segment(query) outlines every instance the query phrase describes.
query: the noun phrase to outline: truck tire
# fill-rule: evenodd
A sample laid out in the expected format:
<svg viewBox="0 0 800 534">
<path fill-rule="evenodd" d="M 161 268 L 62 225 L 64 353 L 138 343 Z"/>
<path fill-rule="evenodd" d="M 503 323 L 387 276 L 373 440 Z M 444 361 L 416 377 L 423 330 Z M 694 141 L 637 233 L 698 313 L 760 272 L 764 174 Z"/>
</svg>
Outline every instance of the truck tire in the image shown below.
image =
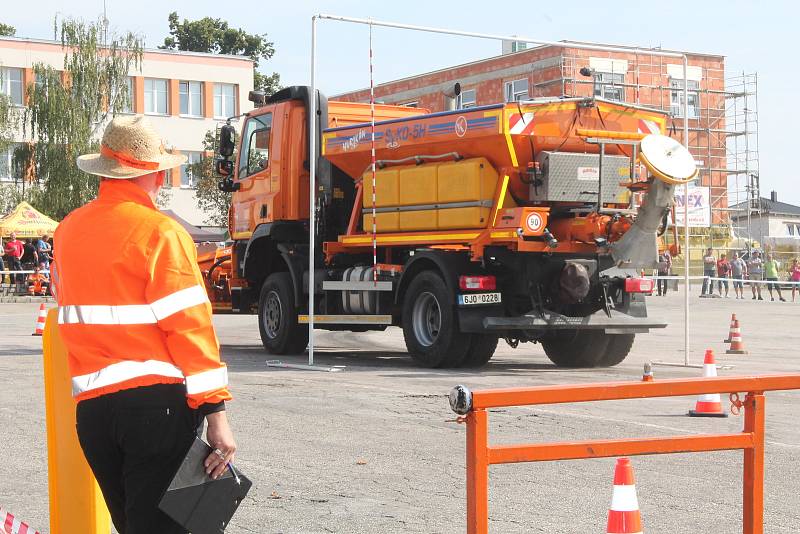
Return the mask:
<svg viewBox="0 0 800 534">
<path fill-rule="evenodd" d="M 469 368 L 475 368 L 484 366 L 493 356 L 498 344 L 498 337 L 493 335 L 473 334 L 471 343 L 466 356 L 460 367 Z"/>
<path fill-rule="evenodd" d="M 598 366 L 609 367 L 617 365 L 623 361 L 627 356 L 632 347 L 635 338 L 635 334 L 616 334 L 607 336 L 609 339 L 608 346 Z"/>
<path fill-rule="evenodd" d="M 258 314 L 259 330 L 263 345 L 267 352 L 278 355 L 303 353 L 308 343 L 308 329 L 306 325 L 298 324 L 298 316 L 294 300 L 293 283 L 290 274 L 285 272 L 272 273 L 263 283 L 259 299 Z"/>
<path fill-rule="evenodd" d="M 546 354 L 551 361 L 559 367 L 580 368 L 590 368 L 599 366 L 605 356 L 610 337 L 600 330 L 557 330 L 544 338 L 541 342 Z"/>
<path fill-rule="evenodd" d="M 412 280 L 404 297 L 402 316 L 402 326 L 407 350 L 416 363 L 429 368 L 446 367 L 457 367 L 466 359 L 472 336 L 460 332 L 452 295 L 444 281 L 437 273 L 430 271 L 422 271 Z"/>
</svg>

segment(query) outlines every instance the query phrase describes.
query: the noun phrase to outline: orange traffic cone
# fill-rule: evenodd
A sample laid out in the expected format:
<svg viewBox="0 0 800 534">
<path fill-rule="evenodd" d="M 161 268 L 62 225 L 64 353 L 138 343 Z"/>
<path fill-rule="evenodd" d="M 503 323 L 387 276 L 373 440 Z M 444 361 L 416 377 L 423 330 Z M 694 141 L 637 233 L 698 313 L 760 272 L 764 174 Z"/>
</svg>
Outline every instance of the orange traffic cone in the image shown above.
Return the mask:
<svg viewBox="0 0 800 534">
<path fill-rule="evenodd" d="M 695 410 L 690 410 L 688 415 L 694 417 L 727 417 L 728 415 L 722 408 L 720 394 L 717 393 L 713 394 L 704 394 L 699 396 L 696 402 Z M 709 349 L 705 353 L 703 369 L 703 377 L 717 377 L 716 366 L 713 351 Z"/>
<path fill-rule="evenodd" d="M 642 381 L 645 382 L 649 382 L 654 381 L 654 377 L 652 369 L 652 365 L 650 362 L 646 362 L 644 365 Z"/>
<path fill-rule="evenodd" d="M 47 312 L 46 308 L 44 303 L 41 303 L 35 329 L 35 332 L 31 335 L 36 336 L 42 336 L 44 329 L 46 320 Z"/>
<path fill-rule="evenodd" d="M 726 354 L 748 354 L 744 347 L 740 329 L 738 319 L 734 323 L 734 327 L 731 334 L 731 342 L 730 346 L 728 350 L 726 350 Z"/>
<path fill-rule="evenodd" d="M 735 312 L 731 317 L 731 320 L 729 328 L 729 334 L 727 339 L 723 340 L 723 342 L 727 343 L 731 343 L 735 327 L 738 331 L 738 327 L 735 324 L 737 320 Z"/>
<path fill-rule="evenodd" d="M 608 515 L 607 534 L 639 534 L 643 531 L 635 486 L 634 473 L 629 458 L 619 458 L 616 462 L 612 500 Z"/>
</svg>

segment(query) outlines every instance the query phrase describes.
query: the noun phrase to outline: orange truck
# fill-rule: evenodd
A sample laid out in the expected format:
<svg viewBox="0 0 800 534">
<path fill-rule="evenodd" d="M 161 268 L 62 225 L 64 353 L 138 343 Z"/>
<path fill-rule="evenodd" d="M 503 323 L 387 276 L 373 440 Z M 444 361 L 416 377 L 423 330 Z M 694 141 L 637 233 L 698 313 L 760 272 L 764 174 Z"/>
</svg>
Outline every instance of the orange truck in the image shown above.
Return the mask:
<svg viewBox="0 0 800 534">
<path fill-rule="evenodd" d="M 360 332 L 401 326 L 410 356 L 420 365 L 430 367 L 476 367 L 487 363 L 502 338 L 514 347 L 523 342 L 539 342 L 555 365 L 570 367 L 612 366 L 624 360 L 636 334 L 667 325 L 647 317 L 645 299 L 654 282 L 640 277 L 641 270 L 656 265 L 656 233 L 665 231 L 672 190 L 650 194 L 659 181 L 647 176 L 635 152 L 643 135 L 665 131 L 666 116 L 660 111 L 594 98 L 543 99 L 434 113 L 415 108 L 375 105 L 375 173 L 372 169 L 373 134 L 369 104 L 334 102 L 317 93 L 316 154 L 308 154 L 310 87 L 287 87 L 269 98 L 251 92 L 256 109 L 244 115 L 237 147 L 231 122 L 221 128 L 216 170 L 222 177 L 219 188 L 233 193 L 229 216 L 230 246 L 202 260 L 209 294 L 216 311 L 256 314 L 264 347 L 271 354 L 301 353 L 308 343 L 308 290 L 314 290 L 316 328 Z M 309 276 L 309 158 L 317 158 L 315 201 L 316 230 L 314 275 Z M 636 209 L 649 204 L 651 214 L 643 219 Z"/>
</svg>

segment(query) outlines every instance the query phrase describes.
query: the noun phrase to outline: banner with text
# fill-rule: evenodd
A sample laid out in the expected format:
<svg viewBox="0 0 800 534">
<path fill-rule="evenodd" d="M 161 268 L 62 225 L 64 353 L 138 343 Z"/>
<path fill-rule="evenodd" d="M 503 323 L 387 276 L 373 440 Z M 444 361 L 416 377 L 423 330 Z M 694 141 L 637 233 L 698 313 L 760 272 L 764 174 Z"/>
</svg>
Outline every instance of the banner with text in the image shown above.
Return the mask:
<svg viewBox="0 0 800 534">
<path fill-rule="evenodd" d="M 711 215 L 710 188 L 705 186 L 688 185 L 688 203 L 689 227 L 710 227 L 711 223 Z M 680 227 L 684 227 L 684 202 L 686 197 L 684 190 L 685 186 L 676 186 L 674 194 L 675 215 L 676 221 L 672 221 L 672 218 L 670 214 L 670 222 Z"/>
</svg>

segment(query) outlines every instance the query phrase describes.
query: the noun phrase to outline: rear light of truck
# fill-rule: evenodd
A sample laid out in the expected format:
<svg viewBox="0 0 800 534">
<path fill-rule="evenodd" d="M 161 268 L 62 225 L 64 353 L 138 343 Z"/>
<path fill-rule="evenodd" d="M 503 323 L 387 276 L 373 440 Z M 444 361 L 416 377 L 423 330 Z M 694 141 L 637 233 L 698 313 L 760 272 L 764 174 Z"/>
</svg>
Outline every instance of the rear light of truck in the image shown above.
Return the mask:
<svg viewBox="0 0 800 534">
<path fill-rule="evenodd" d="M 625 291 L 631 293 L 652 293 L 654 288 L 654 282 L 652 279 L 640 278 L 625 278 Z"/>
<path fill-rule="evenodd" d="M 496 290 L 496 280 L 495 276 L 459 276 L 459 286 L 461 290 L 469 291 L 478 290 Z"/>
</svg>

